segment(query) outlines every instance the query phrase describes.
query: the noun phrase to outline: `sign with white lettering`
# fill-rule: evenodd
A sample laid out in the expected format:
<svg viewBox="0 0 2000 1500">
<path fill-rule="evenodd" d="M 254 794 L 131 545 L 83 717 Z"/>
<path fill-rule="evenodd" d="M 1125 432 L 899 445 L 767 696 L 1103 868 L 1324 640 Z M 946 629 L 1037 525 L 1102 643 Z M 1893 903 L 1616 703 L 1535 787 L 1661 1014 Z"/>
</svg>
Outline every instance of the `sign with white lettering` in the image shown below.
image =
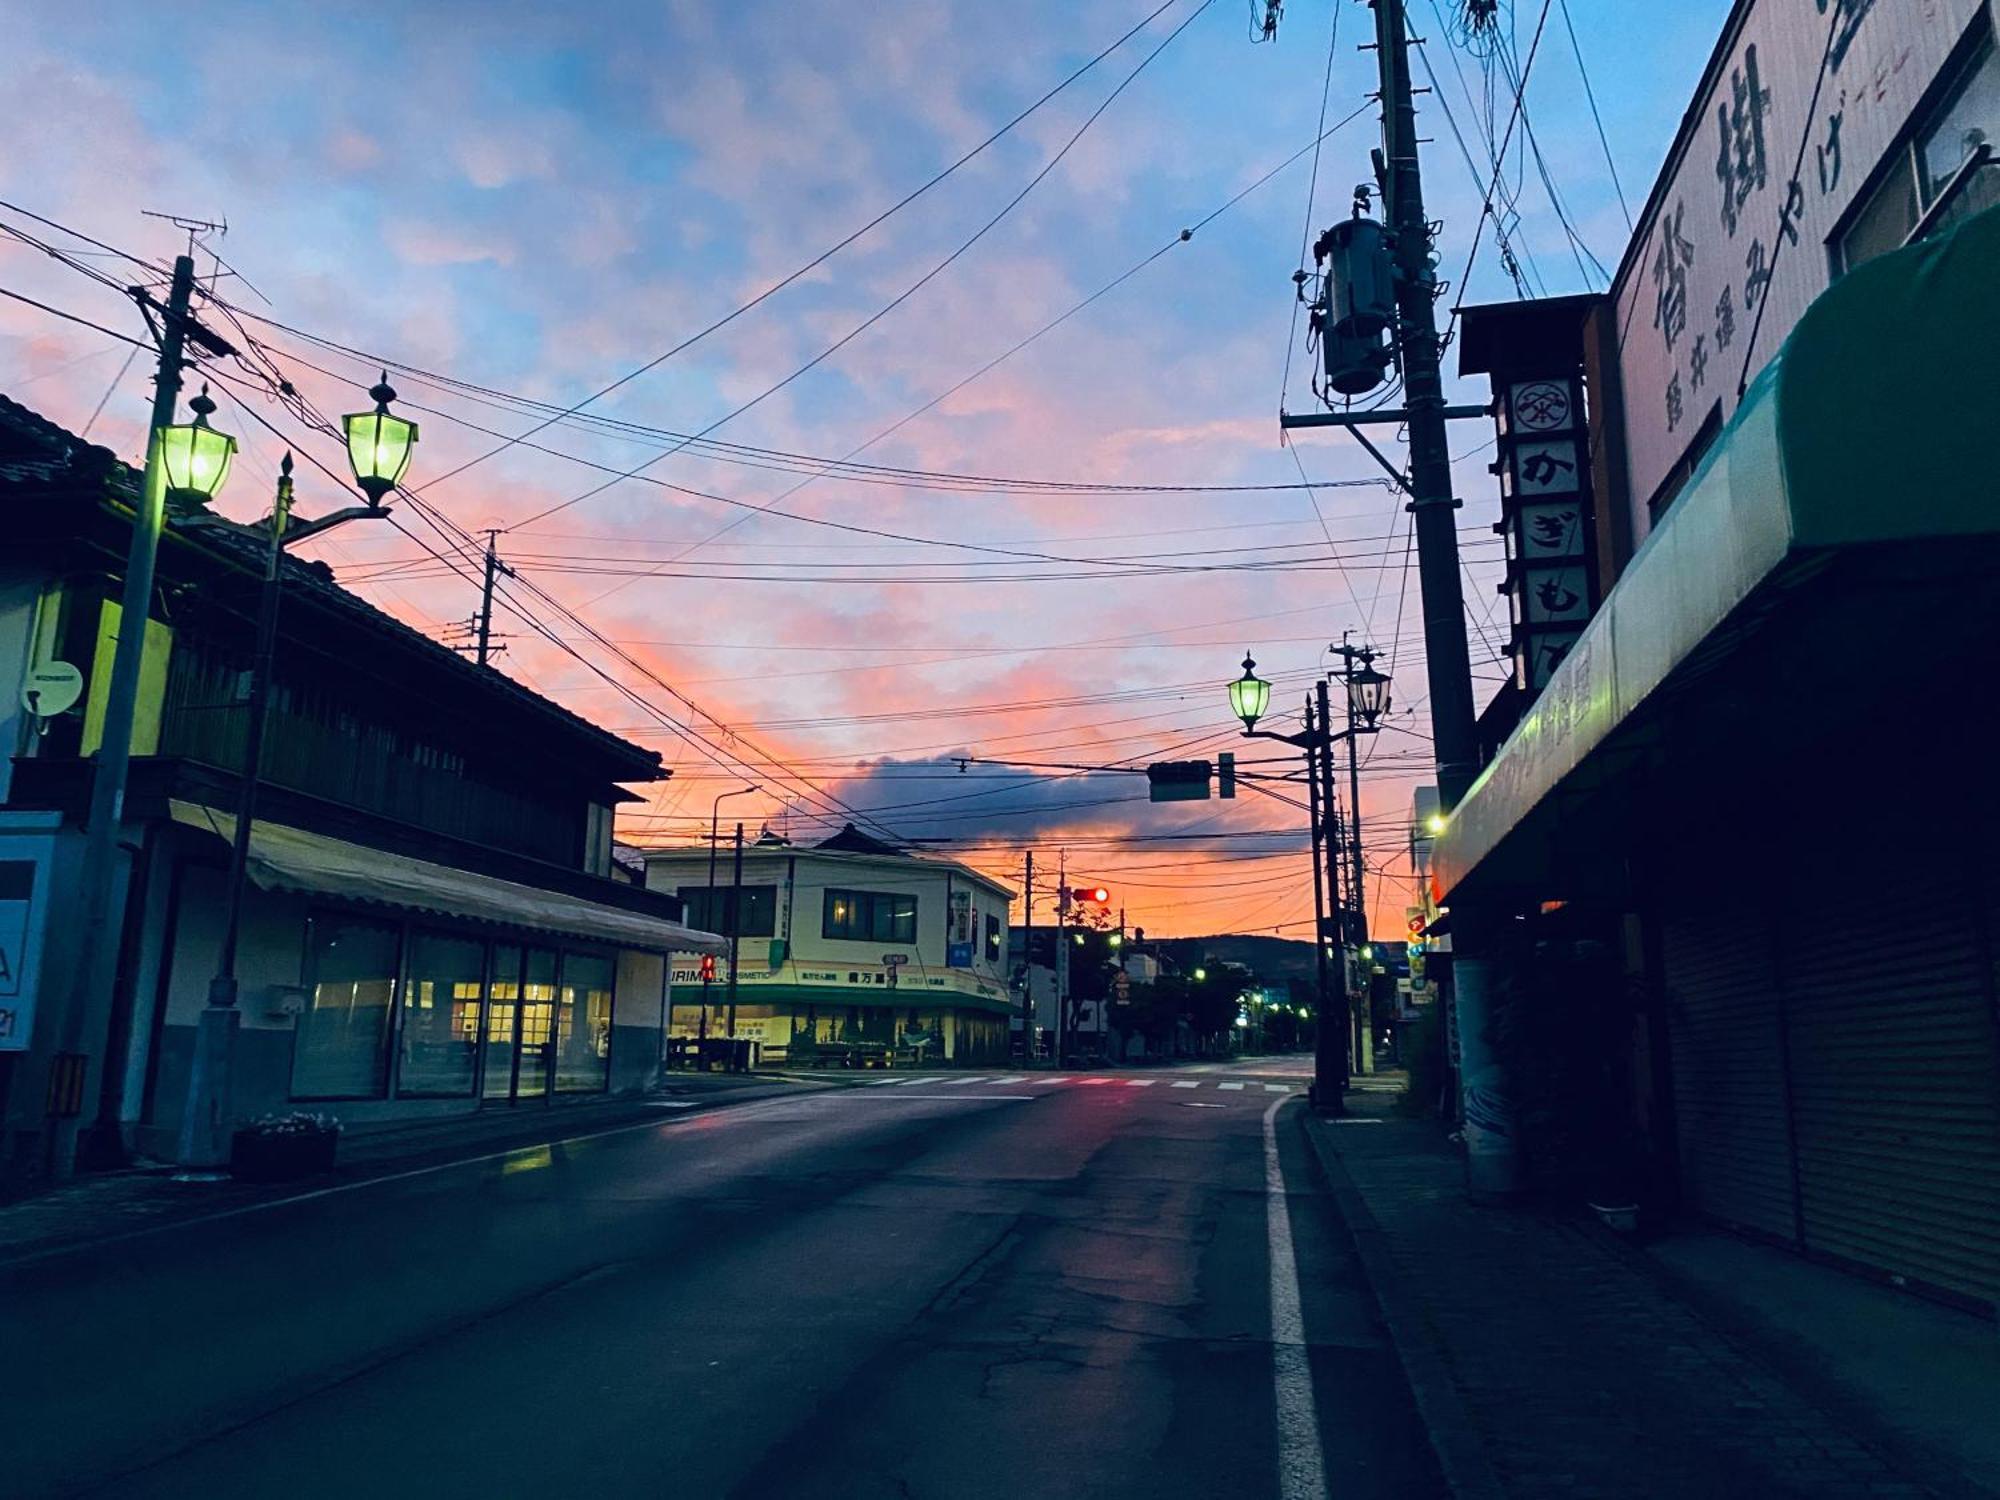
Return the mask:
<svg viewBox="0 0 2000 1500">
<path fill-rule="evenodd" d="M 1707 92 L 1686 111 L 1687 126 L 1613 288 L 1634 537 L 1650 529 L 1654 500 L 1714 410 L 1726 424 L 1738 405 L 1740 376 L 1755 377 L 1840 267 L 1840 238 L 1877 207 L 1851 219 L 1860 199 L 1896 170 L 1894 154 L 1959 43 L 1984 7 L 1981 0 L 1764 0 L 1737 10 L 1727 50 L 1712 70 Z M 1914 210 L 1917 186 L 1905 161 L 1902 180 Z"/>
</svg>

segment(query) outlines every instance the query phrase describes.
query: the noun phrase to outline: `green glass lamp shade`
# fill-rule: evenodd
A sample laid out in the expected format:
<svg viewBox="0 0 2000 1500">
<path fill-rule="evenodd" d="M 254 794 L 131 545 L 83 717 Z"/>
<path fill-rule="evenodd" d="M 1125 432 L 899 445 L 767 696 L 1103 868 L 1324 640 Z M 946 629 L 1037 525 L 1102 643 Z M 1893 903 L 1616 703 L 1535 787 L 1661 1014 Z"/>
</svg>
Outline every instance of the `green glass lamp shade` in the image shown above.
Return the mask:
<svg viewBox="0 0 2000 1500">
<path fill-rule="evenodd" d="M 191 404 L 197 415 L 192 423 L 166 426 L 160 430 L 160 450 L 168 492 L 177 498 L 205 504 L 213 499 L 226 480 L 237 445 L 234 438 L 208 427 L 207 415 L 215 406 L 204 393 Z"/>
<path fill-rule="evenodd" d="M 1267 710 L 1271 689 L 1269 683 L 1255 676 L 1253 658 L 1245 654 L 1243 676 L 1228 685 L 1231 710 L 1244 724 L 1246 729 L 1251 729 Z"/>
<path fill-rule="evenodd" d="M 356 480 L 372 504 L 379 504 L 400 482 L 407 469 L 418 434 L 417 424 L 390 413 L 386 408 L 396 393 L 383 381 L 368 393 L 378 402 L 374 411 L 345 415 L 343 421 L 350 461 Z"/>
</svg>

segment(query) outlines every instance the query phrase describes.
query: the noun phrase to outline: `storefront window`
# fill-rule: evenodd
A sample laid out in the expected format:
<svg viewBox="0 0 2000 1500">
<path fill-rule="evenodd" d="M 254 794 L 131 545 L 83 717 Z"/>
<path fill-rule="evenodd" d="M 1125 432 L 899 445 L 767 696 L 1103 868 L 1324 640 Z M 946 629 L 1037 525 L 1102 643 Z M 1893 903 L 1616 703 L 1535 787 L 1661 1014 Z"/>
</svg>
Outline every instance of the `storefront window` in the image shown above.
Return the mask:
<svg viewBox="0 0 2000 1500">
<path fill-rule="evenodd" d="M 463 1096 L 473 1091 L 484 982 L 485 945 L 477 940 L 420 930 L 412 933 L 403 1007 L 398 1088 L 401 1094 Z"/>
<path fill-rule="evenodd" d="M 308 949 L 309 1004 L 298 1023 L 294 1046 L 292 1092 L 297 1098 L 381 1098 L 386 1091 L 388 1025 L 395 993 L 400 932 L 395 926 L 342 915 L 320 915 L 311 919 Z"/>
<path fill-rule="evenodd" d="M 607 1087 L 613 1006 L 614 960 L 606 955 L 569 951 L 563 957 L 556 1039 L 555 1086 L 559 1092 L 599 1091 Z"/>
</svg>

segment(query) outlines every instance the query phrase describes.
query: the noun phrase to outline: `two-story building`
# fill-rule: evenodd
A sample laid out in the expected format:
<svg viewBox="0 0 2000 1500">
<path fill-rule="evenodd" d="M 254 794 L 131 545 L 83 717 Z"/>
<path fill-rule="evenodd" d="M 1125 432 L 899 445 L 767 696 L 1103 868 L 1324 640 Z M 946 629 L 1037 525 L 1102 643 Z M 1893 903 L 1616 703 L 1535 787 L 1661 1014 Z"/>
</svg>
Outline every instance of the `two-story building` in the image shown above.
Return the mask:
<svg viewBox="0 0 2000 1500">
<path fill-rule="evenodd" d="M 611 823 L 629 783 L 661 780 L 661 760 L 391 618 L 337 585 L 325 564 L 288 558 L 239 957 L 241 1032 L 234 1051 L 233 1113 L 242 1119 L 294 1108 L 333 1112 L 352 1128 L 643 1087 L 657 1076 L 669 1000 L 667 954 L 718 946 L 685 925 L 679 900 L 613 877 Z M 268 533 L 205 515 L 171 513 L 161 545 L 121 840 L 117 979 L 108 998 L 79 983 L 76 885 L 139 476 L 128 466 L 15 404 L 0 399 L 0 495 L 9 537 L 0 572 L 0 1104 L 0 1163 L 15 1174 L 59 1170 L 80 1131 L 85 1161 L 174 1155 L 196 1027 L 215 969 L 247 726 L 245 691 Z"/>
<path fill-rule="evenodd" d="M 675 961 L 672 1030 L 676 1037 L 734 1036 L 759 1042 L 764 1058 L 810 1062 L 823 1052 L 974 1065 L 1004 1063 L 1009 1055 L 1011 1011 L 1006 962 L 1011 889 L 960 862 L 906 851 L 848 826 L 820 844 L 803 848 L 764 839 L 744 848 L 740 888 L 731 881 L 733 851 L 723 851 L 713 887 L 708 850 L 648 851 L 647 887 L 679 896 L 697 927 L 729 934 L 740 911 L 732 1032 L 726 955 L 705 983 L 699 960 Z"/>
<path fill-rule="evenodd" d="M 2000 58 L 1990 0 L 1737 0 L 1607 295 L 1464 310 L 1461 369 L 1493 378 L 1520 671 L 1488 721 L 1495 752 L 1435 843 L 1429 877 L 1453 939 L 1469 1134 L 1614 1145 L 1634 1129 L 1626 1183 L 1742 1231 L 1990 1310 L 2000 1299 L 2000 885 L 1985 857 L 2000 839 L 2000 800 L 1985 693 L 2000 652 L 1993 392 L 2000 387 Z M 1579 1118 L 1577 1100 L 1611 1097 L 1614 1074 L 1628 1118 Z M 1487 1002 L 1517 1007 L 1498 1028 Z"/>
</svg>

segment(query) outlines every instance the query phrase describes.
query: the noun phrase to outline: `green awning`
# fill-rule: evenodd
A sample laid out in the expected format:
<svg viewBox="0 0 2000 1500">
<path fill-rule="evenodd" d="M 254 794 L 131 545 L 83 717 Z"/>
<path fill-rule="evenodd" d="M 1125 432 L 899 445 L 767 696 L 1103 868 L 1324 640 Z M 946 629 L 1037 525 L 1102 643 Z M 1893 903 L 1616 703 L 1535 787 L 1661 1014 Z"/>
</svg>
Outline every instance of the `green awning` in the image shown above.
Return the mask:
<svg viewBox="0 0 2000 1500">
<path fill-rule="evenodd" d="M 1754 628 L 1761 611 L 1786 585 L 1844 549 L 1936 543 L 1940 570 L 1964 541 L 2000 537 L 1993 448 L 1996 351 L 2000 342 L 2000 209 L 1976 217 L 1945 236 L 1871 262 L 1839 281 L 1815 302 L 1756 381 L 1683 494 L 1647 539 L 1555 675 L 1455 812 L 1432 854 L 1433 880 L 1444 899 L 1470 877 L 1671 680 L 1699 670 L 1703 657 L 1734 633 Z"/>
</svg>

